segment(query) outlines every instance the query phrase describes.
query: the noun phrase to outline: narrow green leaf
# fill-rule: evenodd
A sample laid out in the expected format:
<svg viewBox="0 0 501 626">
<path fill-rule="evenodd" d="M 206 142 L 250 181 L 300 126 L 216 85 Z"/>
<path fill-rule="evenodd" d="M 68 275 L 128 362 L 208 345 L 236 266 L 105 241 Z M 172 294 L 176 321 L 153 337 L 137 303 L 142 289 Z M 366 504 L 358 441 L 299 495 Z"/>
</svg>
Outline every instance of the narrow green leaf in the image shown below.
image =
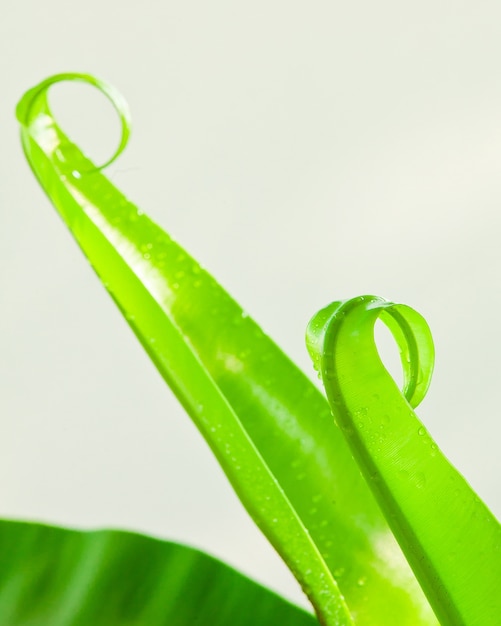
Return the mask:
<svg viewBox="0 0 501 626">
<path fill-rule="evenodd" d="M 434 353 L 431 335 L 425 320 L 410 307 L 393 304 L 371 295 L 333 303 L 318 313 L 310 323 L 307 334 L 307 343 L 316 368 L 321 374 L 333 413 L 405 554 L 443 626 L 495 626 L 501 624 L 501 525 L 463 478 L 446 459 L 412 409 L 420 403 L 427 391 L 432 372 Z M 400 391 L 379 357 L 374 337 L 374 324 L 379 317 L 388 325 L 399 345 L 404 373 L 404 391 Z"/>
<path fill-rule="evenodd" d="M 82 532 L 31 523 L 0 521 L 0 626 L 192 626 L 196 624 L 215 626 L 276 626 L 283 623 L 292 626 L 315 626 L 315 618 L 217 560 L 192 548 L 127 532 L 103 530 Z"/>
<path fill-rule="evenodd" d="M 85 75 L 60 75 L 45 81 L 25 94 L 17 109 L 24 149 L 33 171 L 153 361 L 208 442 L 246 508 L 292 570 L 312 602 L 322 623 L 339 626 L 355 622 L 360 626 L 433 626 L 437 622 L 356 464 L 341 432 L 335 427 L 327 402 L 311 383 L 214 280 L 187 253 L 123 196 L 59 129 L 47 103 L 47 90 L 52 83 L 67 79 L 84 80 L 102 89 L 120 110 L 125 129 L 128 116 L 111 88 Z"/>
</svg>

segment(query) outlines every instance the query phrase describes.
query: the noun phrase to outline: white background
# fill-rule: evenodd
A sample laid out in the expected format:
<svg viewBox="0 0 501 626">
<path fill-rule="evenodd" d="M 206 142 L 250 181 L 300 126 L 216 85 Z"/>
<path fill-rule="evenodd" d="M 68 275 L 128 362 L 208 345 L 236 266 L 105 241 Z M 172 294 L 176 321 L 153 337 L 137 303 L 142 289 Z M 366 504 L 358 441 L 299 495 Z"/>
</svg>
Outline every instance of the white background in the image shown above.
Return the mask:
<svg viewBox="0 0 501 626">
<path fill-rule="evenodd" d="M 330 301 L 371 292 L 414 307 L 427 317 L 435 338 L 437 355 L 434 383 L 418 413 L 446 453 L 499 517 L 501 513 L 500 464 L 501 274 L 501 129 L 501 5 L 499 1 L 341 2 L 120 1 L 4 0 L 0 9 L 0 336 L 0 515 L 84 527 L 111 526 L 138 530 L 203 548 L 299 602 L 304 602 L 294 581 L 237 502 L 206 446 L 157 374 L 28 170 L 19 145 L 14 106 L 24 91 L 48 75 L 64 71 L 91 72 L 117 85 L 130 103 L 135 128 L 128 150 L 108 171 L 114 183 L 198 258 L 306 371 L 311 371 L 302 338 L 309 316 Z M 118 124 L 108 104 L 89 88 L 74 85 L 53 88 L 54 111 L 93 158 L 105 161 L 118 138 Z"/>
</svg>

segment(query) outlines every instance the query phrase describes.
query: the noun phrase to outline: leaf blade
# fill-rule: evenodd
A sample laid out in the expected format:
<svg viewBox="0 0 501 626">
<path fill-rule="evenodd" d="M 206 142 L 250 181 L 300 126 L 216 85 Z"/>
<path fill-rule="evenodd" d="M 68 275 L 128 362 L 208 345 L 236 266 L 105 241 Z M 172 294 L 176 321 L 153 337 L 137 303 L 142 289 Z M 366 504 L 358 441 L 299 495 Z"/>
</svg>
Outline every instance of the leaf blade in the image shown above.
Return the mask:
<svg viewBox="0 0 501 626">
<path fill-rule="evenodd" d="M 436 624 L 368 488 L 352 460 L 350 450 L 332 420 L 326 401 L 311 383 L 207 273 L 191 257 L 109 183 L 56 126 L 45 97 L 46 84 L 23 99 L 18 111 L 24 147 L 29 161 L 41 183 L 153 361 L 204 435 L 248 510 L 296 575 L 327 624 L 352 622 L 335 581 L 335 577 L 359 625 L 395 626 Z M 260 455 L 265 476 L 277 481 L 275 493 L 284 506 L 278 517 L 271 513 L 273 480 L 268 480 L 269 489 L 255 490 L 252 462 L 242 471 L 246 457 L 229 441 L 231 432 L 255 460 Z M 312 557 L 297 562 L 297 531 L 292 529 L 294 524 L 300 535 L 302 523 L 313 543 L 303 536 L 302 544 Z M 226 416 L 223 430 L 220 416 Z"/>
</svg>

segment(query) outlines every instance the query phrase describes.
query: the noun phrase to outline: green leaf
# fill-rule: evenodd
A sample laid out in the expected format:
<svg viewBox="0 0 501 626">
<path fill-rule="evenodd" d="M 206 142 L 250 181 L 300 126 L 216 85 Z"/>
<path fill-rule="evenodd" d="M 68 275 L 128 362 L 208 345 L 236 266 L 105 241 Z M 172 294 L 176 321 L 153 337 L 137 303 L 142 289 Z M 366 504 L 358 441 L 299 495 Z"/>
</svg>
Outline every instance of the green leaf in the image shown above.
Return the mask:
<svg viewBox="0 0 501 626">
<path fill-rule="evenodd" d="M 397 305 L 374 296 L 365 296 L 333 303 L 318 313 L 310 323 L 307 333 L 307 343 L 316 368 L 321 374 L 333 413 L 405 554 L 443 626 L 497 626 L 501 619 L 501 525 L 464 479 L 447 460 L 413 411 L 425 396 L 432 374 L 434 354 L 431 334 L 425 320 L 414 310 L 404 305 Z M 399 345 L 404 373 L 404 391 L 400 391 L 379 357 L 374 337 L 374 324 L 379 317 L 387 324 Z"/>
<path fill-rule="evenodd" d="M 322 624 L 341 626 L 355 623 L 360 626 L 431 626 L 437 623 L 370 490 L 357 467 L 341 432 L 335 425 L 325 398 L 199 264 L 125 197 L 102 174 L 63 133 L 52 116 L 46 97 L 49 86 L 61 80 L 82 80 L 99 87 L 119 109 L 126 136 L 128 113 L 112 88 L 86 75 L 64 74 L 48 79 L 25 94 L 17 109 L 24 151 L 35 174 L 159 371 L 203 434 L 247 510 L 292 570 L 312 602 Z"/>
<path fill-rule="evenodd" d="M 214 626 L 276 626 L 280 624 L 295 626 L 314 626 L 315 618 L 217 560 L 192 548 L 127 532 L 103 530 L 81 532 L 37 524 L 0 520 L 0 626 L 192 626 L 198 624 Z"/>
</svg>

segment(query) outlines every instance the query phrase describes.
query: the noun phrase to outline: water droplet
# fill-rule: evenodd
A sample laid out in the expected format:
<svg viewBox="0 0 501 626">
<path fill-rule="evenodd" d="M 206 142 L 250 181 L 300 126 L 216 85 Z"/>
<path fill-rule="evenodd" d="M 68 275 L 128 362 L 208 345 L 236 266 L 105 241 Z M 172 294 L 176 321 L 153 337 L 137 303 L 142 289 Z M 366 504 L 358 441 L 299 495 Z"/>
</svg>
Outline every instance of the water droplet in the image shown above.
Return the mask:
<svg viewBox="0 0 501 626">
<path fill-rule="evenodd" d="M 353 437 L 354 433 L 354 430 L 351 424 L 341 424 L 341 428 L 344 433 L 346 437 Z"/>
<path fill-rule="evenodd" d="M 367 579 L 364 575 L 357 580 L 357 585 L 360 587 L 362 587 L 366 584 L 367 580 Z"/>
<path fill-rule="evenodd" d="M 54 154 L 58 160 L 62 163 L 66 162 L 66 158 L 62 150 L 59 147 L 54 150 Z"/>
<path fill-rule="evenodd" d="M 333 367 L 331 366 L 329 366 L 325 368 L 324 372 L 324 376 L 328 379 L 333 379 L 335 376 L 335 371 Z"/>
<path fill-rule="evenodd" d="M 424 427 L 420 427 L 418 430 L 418 435 L 420 436 L 424 436 L 426 433 L 426 429 Z"/>
<path fill-rule="evenodd" d="M 426 479 L 424 473 L 420 472 L 417 472 L 415 476 L 415 484 L 418 489 L 423 489 L 426 485 Z"/>
</svg>

